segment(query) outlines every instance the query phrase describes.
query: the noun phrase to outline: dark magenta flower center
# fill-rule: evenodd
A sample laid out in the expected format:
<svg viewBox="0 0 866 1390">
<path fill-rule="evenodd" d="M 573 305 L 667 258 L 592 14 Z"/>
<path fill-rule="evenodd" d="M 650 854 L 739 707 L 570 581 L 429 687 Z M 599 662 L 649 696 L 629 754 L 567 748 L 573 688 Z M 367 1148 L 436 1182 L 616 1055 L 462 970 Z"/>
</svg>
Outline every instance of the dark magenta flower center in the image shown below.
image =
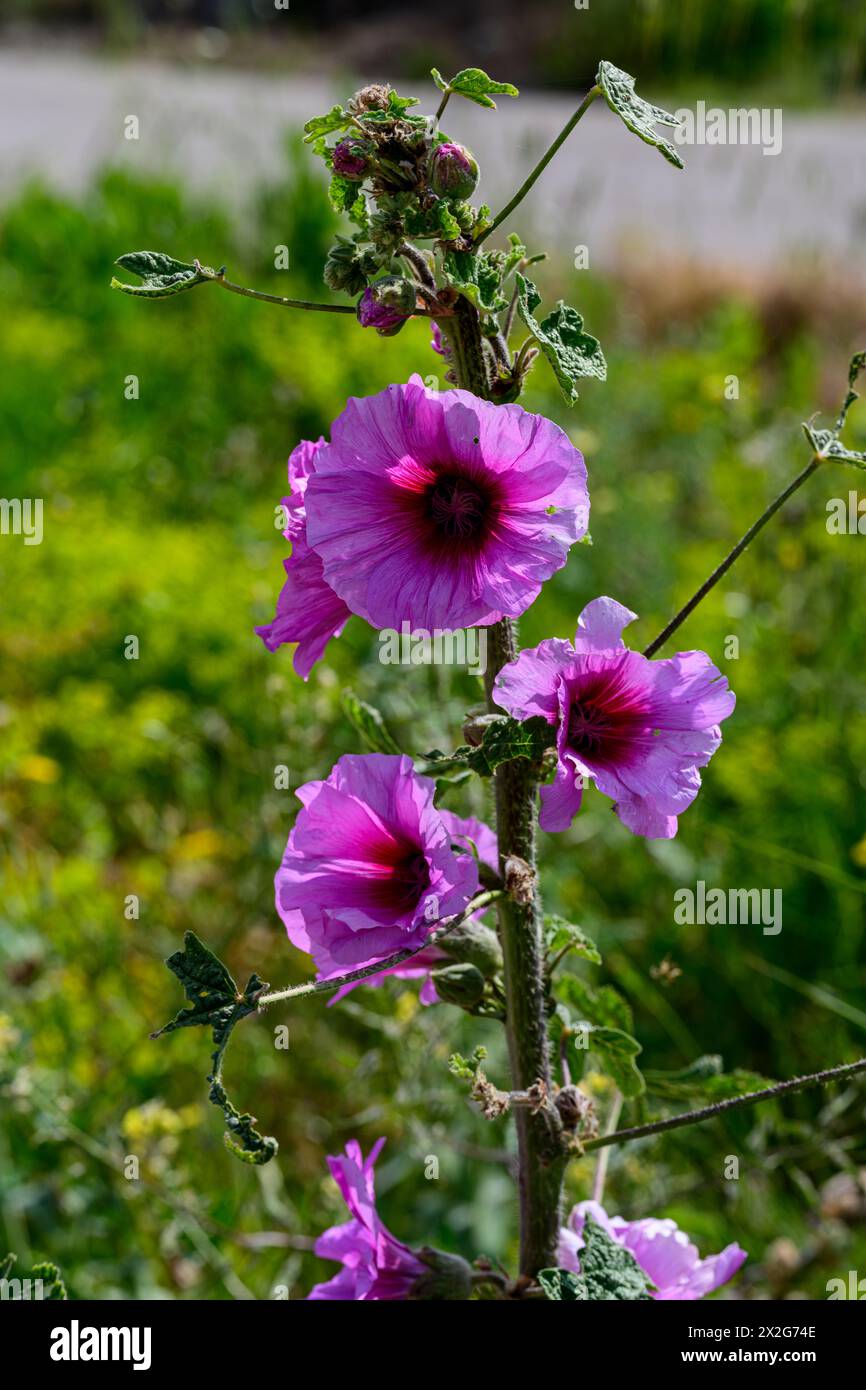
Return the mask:
<svg viewBox="0 0 866 1390">
<path fill-rule="evenodd" d="M 614 721 L 603 709 L 589 703 L 574 702 L 571 707 L 569 715 L 568 740 L 569 746 L 578 752 L 591 754 L 600 750 L 605 739 L 614 729 Z"/>
<path fill-rule="evenodd" d="M 429 865 L 424 854 L 415 847 L 409 847 L 392 864 L 386 881 L 381 884 L 382 905 L 401 912 L 413 912 L 422 896 L 428 888 L 430 883 Z"/>
<path fill-rule="evenodd" d="M 485 530 L 491 509 L 491 498 L 483 486 L 478 481 L 455 474 L 444 473 L 439 475 L 427 490 L 426 505 L 429 518 L 440 535 L 447 540 L 469 541 L 477 539 Z"/>
<path fill-rule="evenodd" d="M 574 753 L 598 762 L 624 763 L 652 736 L 651 715 L 646 705 L 645 694 L 630 681 L 627 661 L 620 662 L 600 672 L 590 672 L 571 683 L 567 731 L 567 745 Z"/>
</svg>

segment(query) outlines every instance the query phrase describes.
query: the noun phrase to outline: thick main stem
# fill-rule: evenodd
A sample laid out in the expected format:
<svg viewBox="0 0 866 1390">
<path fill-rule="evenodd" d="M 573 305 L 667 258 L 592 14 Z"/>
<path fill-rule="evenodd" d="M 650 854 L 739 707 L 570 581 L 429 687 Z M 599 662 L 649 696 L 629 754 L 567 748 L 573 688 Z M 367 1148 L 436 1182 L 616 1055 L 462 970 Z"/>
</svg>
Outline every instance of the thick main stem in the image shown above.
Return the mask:
<svg viewBox="0 0 866 1390">
<path fill-rule="evenodd" d="M 503 952 L 507 1037 L 513 1090 L 524 1091 L 540 1080 L 549 1087 L 551 1076 L 545 1004 L 541 903 L 534 885 L 529 893 L 520 893 L 520 901 L 506 893 L 498 902 L 499 926 Z M 520 1274 L 533 1278 L 541 1268 L 554 1264 L 560 1221 L 560 1198 L 565 1162 L 558 1112 L 547 1107 L 535 1113 L 519 1107 L 514 1113 L 518 1142 L 518 1179 L 520 1214 Z M 505 879 L 508 861 L 519 857 L 534 870 L 537 787 L 536 775 L 529 761 L 521 759 L 499 765 L 494 779 L 500 870 Z M 460 300 L 455 318 L 442 322 L 451 344 L 457 382 L 481 397 L 489 396 L 489 380 L 477 313 L 467 301 Z M 487 687 L 489 708 L 496 710 L 491 698 L 493 682 L 500 669 L 517 655 L 517 622 L 506 617 L 489 629 Z"/>
</svg>

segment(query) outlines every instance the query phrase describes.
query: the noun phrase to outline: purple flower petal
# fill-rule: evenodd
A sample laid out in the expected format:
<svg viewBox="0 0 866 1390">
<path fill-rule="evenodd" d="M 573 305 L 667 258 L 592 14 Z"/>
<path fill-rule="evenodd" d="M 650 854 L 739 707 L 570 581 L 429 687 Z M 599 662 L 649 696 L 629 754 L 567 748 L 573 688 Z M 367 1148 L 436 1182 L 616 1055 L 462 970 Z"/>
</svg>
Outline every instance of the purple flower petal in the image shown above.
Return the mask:
<svg viewBox="0 0 866 1390">
<path fill-rule="evenodd" d="M 735 1242 L 716 1255 L 701 1259 L 698 1250 L 672 1220 L 652 1218 L 629 1222 L 619 1217 L 610 1218 L 597 1202 L 585 1201 L 573 1208 L 566 1227 L 561 1230 L 558 1257 L 561 1267 L 580 1273 L 579 1253 L 584 1244 L 582 1232 L 586 1216 L 590 1215 L 616 1242 L 629 1250 L 655 1287 L 652 1297 L 659 1301 L 696 1300 L 715 1290 L 732 1278 L 748 1257 Z"/>
<path fill-rule="evenodd" d="M 461 911 L 478 887 L 478 869 L 473 855 L 452 849 L 452 828 L 432 802 L 436 784 L 416 774 L 409 757 L 374 754 L 342 756 L 325 781 L 306 784 L 296 792 L 302 804 L 275 881 L 277 907 L 293 943 L 312 954 L 322 979 L 383 960 L 400 949 L 420 947 L 438 919 Z"/>
<path fill-rule="evenodd" d="M 351 400 L 332 428 L 332 442 L 320 451 L 306 494 L 308 542 L 323 560 L 325 580 L 352 610 L 377 627 L 399 628 L 404 621 L 430 629 L 492 623 L 504 614 L 519 615 L 536 597 L 544 581 L 565 563 L 570 545 L 585 533 L 589 509 L 584 460 L 559 427 L 514 405 L 494 406 L 462 390 L 431 392 L 416 378 L 406 385 L 389 387 L 377 396 Z"/>
<path fill-rule="evenodd" d="M 703 652 L 685 652 L 668 659 L 652 661 L 624 646 L 620 634 L 635 615 L 608 597 L 587 604 L 579 620 L 574 645 L 552 638 L 522 653 L 499 673 L 495 685 L 496 702 L 519 720 L 541 715 L 557 729 L 557 772 L 553 783 L 542 787 L 540 825 L 547 831 L 565 830 L 579 809 L 583 779 L 589 778 L 613 801 L 620 820 L 634 833 L 651 838 L 670 838 L 677 832 L 677 817 L 692 803 L 701 786 L 699 769 L 707 764 L 721 742 L 720 721 L 732 713 L 736 699 L 720 672 Z"/>
</svg>

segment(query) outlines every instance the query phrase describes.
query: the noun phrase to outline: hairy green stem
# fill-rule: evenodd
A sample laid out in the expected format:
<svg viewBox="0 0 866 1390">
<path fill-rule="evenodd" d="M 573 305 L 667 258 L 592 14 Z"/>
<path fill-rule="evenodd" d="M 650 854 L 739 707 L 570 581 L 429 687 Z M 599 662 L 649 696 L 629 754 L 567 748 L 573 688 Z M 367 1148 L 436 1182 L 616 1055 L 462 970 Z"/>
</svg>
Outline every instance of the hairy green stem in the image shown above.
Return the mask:
<svg viewBox="0 0 866 1390">
<path fill-rule="evenodd" d="M 525 1092 L 539 1080 L 549 1088 L 551 1082 L 540 898 L 533 881 L 517 898 L 506 893 L 498 901 L 499 928 L 503 952 L 507 1039 L 513 1091 Z M 553 1106 L 536 1111 L 521 1107 L 514 1114 L 518 1143 L 518 1180 L 520 1215 L 520 1273 L 533 1278 L 540 1269 L 554 1263 L 560 1223 L 561 1186 L 565 1168 L 561 1122 Z M 508 861 L 520 858 L 534 872 L 537 789 L 537 772 L 526 759 L 502 763 L 495 772 L 494 783 L 500 870 L 505 880 Z M 455 317 L 442 323 L 452 348 L 457 383 L 483 398 L 489 396 L 489 379 L 477 312 L 465 299 L 459 299 Z M 489 709 L 498 710 L 492 700 L 492 684 L 501 667 L 515 658 L 518 649 L 516 621 L 504 618 L 489 629 L 487 688 Z"/>
<path fill-rule="evenodd" d="M 601 88 L 597 85 L 592 88 L 578 108 L 510 201 L 501 211 L 478 239 L 477 244 L 482 242 L 505 220 L 524 198 L 595 99 L 601 94 Z"/>
<path fill-rule="evenodd" d="M 206 279 L 219 285 L 227 291 L 246 297 L 287 307 L 311 311 L 344 314 L 352 314 L 356 312 L 354 306 L 321 303 L 287 298 L 258 291 L 238 285 L 228 280 L 224 273 L 214 272 L 196 262 L 197 268 Z"/>
<path fill-rule="evenodd" d="M 817 1085 L 825 1085 L 866 1072 L 866 1057 L 857 1061 L 778 1083 L 761 1090 L 730 1098 L 699 1109 L 661 1120 L 606 1134 L 585 1142 L 583 1146 L 584 1151 L 602 1148 L 614 1144 L 645 1137 L 715 1118 L 729 1111 L 796 1092 Z"/>
</svg>

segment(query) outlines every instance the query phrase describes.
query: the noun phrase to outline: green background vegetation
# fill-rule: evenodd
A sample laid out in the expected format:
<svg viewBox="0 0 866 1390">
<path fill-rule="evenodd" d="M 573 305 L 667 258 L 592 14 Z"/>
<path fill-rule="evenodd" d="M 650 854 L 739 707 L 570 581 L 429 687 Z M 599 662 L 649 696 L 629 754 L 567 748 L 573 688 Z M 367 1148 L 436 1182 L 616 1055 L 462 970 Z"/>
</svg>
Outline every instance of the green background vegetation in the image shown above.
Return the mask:
<svg viewBox="0 0 866 1390">
<path fill-rule="evenodd" d="M 445 1065 L 450 1051 L 488 1045 L 493 1079 L 504 1076 L 498 1026 L 448 1008 L 419 1009 L 414 984 L 359 991 L 332 1009 L 311 1000 L 242 1024 L 228 1057 L 229 1093 L 281 1142 L 278 1160 L 257 1171 L 225 1153 L 220 1115 L 206 1103 L 207 1037 L 197 1029 L 149 1042 L 182 1001 L 161 961 L 192 928 L 244 979 L 254 969 L 277 987 L 304 978 L 308 962 L 289 947 L 273 907 L 271 882 L 293 817 L 294 797 L 274 788 L 274 765 L 286 763 L 296 786 L 359 745 L 338 701 L 344 682 L 381 707 L 403 748 L 449 747 L 478 688 L 468 676 L 379 665 L 374 635 L 356 618 L 305 687 L 293 674 L 288 650 L 269 657 L 251 630 L 273 612 L 285 546 L 273 523 L 291 447 L 326 430 L 348 396 L 442 370 L 423 322 L 386 341 L 346 320 L 244 302 L 209 286 L 161 304 L 108 293 L 111 263 L 120 252 L 145 246 L 228 266 L 234 279 L 276 291 L 324 295 L 318 276 L 332 229 L 320 183 L 297 165 L 248 212 L 242 238 L 216 207 L 187 201 L 175 187 L 108 173 L 78 206 L 31 187 L 5 210 L 0 228 L 0 414 L 4 425 L 3 495 L 45 498 L 44 544 L 1 539 L 0 840 L 5 856 L 0 926 L 0 1248 L 60 1263 L 74 1297 L 269 1297 L 283 1283 L 298 1297 L 333 1270 L 307 1251 L 307 1240 L 343 1214 L 324 1161 L 350 1138 L 390 1137 L 380 1167 L 381 1210 L 400 1238 L 510 1260 L 516 1216 L 505 1125 L 478 1119 Z M 857 486 L 857 474 L 840 470 L 815 478 L 682 630 L 680 646 L 705 648 L 727 673 L 740 702 L 700 794 L 671 844 L 633 839 L 594 792 L 570 833 L 541 839 L 545 903 L 596 935 L 606 964 L 579 973 L 629 996 L 646 1068 L 680 1068 L 705 1052 L 768 1077 L 784 1077 L 862 1055 L 866 1012 L 862 927 L 866 874 L 863 538 L 827 536 L 824 504 Z M 837 404 L 863 308 L 832 286 L 777 281 L 748 298 L 679 271 L 631 272 L 615 283 L 550 266 L 538 277 L 547 299 L 563 291 L 603 340 L 611 372 L 568 412 L 542 362 L 525 403 L 558 419 L 588 457 L 594 545 L 578 547 L 522 623 L 523 642 L 572 633 L 581 606 L 607 592 L 639 612 L 632 644 L 643 646 L 806 458 L 799 421 Z M 840 1178 L 866 1164 L 861 1085 L 751 1111 L 612 1154 L 607 1209 L 673 1215 L 708 1253 L 737 1238 L 751 1257 L 737 1288 L 750 1296 L 794 1289 L 823 1298 L 826 1279 L 866 1265 L 862 1202 L 839 1213 Z M 702 878 L 712 886 L 782 888 L 785 926 L 775 938 L 754 927 L 675 927 L 673 892 Z M 571 1165 L 569 1194 L 589 1195 L 590 1159 Z M 683 974 L 667 988 L 649 971 L 669 954 Z M 273 272 L 273 246 L 291 247 L 291 275 Z M 450 804 L 485 813 L 481 786 Z M 594 1074 L 586 1079 L 605 1111 L 610 1083 Z M 851 442 L 866 439 L 866 415 L 853 411 Z M 124 660 L 125 635 L 140 637 L 140 660 Z M 140 1158 L 141 1181 L 124 1178 L 124 1156 Z M 729 1154 L 740 1157 L 740 1181 L 722 1178 Z M 127 894 L 141 898 L 140 920 L 124 918 Z M 274 1026 L 289 1026 L 290 1049 L 274 1048 Z M 139 400 L 124 399 L 127 375 L 140 378 Z M 723 397 L 728 375 L 740 378 L 739 400 Z M 724 660 L 727 636 L 739 637 L 739 659 Z M 424 1179 L 428 1155 L 439 1157 L 439 1180 Z"/>
</svg>

